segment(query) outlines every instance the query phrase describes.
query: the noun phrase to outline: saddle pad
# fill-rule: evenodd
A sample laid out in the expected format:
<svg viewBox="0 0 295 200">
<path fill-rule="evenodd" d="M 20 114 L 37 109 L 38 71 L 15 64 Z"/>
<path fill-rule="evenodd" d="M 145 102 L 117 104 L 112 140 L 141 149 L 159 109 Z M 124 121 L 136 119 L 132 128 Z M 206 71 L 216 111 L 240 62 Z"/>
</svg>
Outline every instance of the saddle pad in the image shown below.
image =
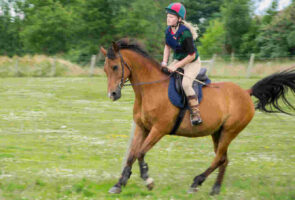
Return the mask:
<svg viewBox="0 0 295 200">
<path fill-rule="evenodd" d="M 168 96 L 172 104 L 182 109 L 186 107 L 185 106 L 183 102 L 182 103 L 183 99 L 182 96 L 177 91 L 175 85 L 175 78 L 176 77 L 172 76 L 170 78 L 168 90 Z M 198 94 L 199 103 L 201 103 L 203 94 L 202 93 L 202 87 L 204 87 L 203 85 L 198 83 L 195 80 L 193 84 L 193 89 L 195 90 L 196 94 Z M 211 80 L 209 78 L 205 81 L 203 81 L 207 84 L 210 84 L 211 82 Z"/>
</svg>

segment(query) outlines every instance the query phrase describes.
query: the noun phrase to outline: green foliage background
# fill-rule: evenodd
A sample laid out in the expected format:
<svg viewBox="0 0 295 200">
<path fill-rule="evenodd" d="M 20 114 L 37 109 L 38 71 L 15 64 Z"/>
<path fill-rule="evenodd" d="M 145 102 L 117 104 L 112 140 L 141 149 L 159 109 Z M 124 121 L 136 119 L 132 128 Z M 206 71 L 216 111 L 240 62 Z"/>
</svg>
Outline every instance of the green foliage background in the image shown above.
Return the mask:
<svg viewBox="0 0 295 200">
<path fill-rule="evenodd" d="M 0 55 L 6 55 L 11 56 L 15 55 L 36 54 L 57 55 L 81 64 L 89 60 L 91 55 L 97 53 L 100 45 L 108 47 L 112 41 L 125 37 L 137 38 L 156 59 L 161 60 L 164 43 L 164 33 L 166 28 L 165 7 L 172 1 L 164 0 L 132 0 L 128 1 L 108 0 L 74 0 L 70 1 L 64 0 L 1 0 L 0 29 Z M 205 57 L 210 57 L 214 53 L 227 56 L 231 54 L 248 56 L 252 53 L 257 53 L 256 58 L 271 58 L 293 56 L 295 52 L 295 2 L 283 10 L 277 12 L 278 1 L 274 0 L 271 6 L 263 16 L 256 16 L 253 11 L 255 1 L 249 0 L 216 0 L 212 1 L 206 0 L 181 0 L 187 9 L 187 20 L 198 25 L 200 30 L 199 37 L 196 42 L 201 54 Z"/>
</svg>

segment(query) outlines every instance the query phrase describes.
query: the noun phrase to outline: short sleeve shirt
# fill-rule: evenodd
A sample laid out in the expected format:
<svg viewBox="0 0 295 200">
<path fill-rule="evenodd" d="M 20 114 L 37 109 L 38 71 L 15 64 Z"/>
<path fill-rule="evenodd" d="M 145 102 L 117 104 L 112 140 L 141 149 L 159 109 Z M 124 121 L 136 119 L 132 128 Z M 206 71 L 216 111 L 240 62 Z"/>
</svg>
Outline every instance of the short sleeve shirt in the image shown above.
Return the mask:
<svg viewBox="0 0 295 200">
<path fill-rule="evenodd" d="M 196 47 L 195 47 L 192 35 L 189 29 L 184 29 L 184 31 L 178 35 L 177 42 L 180 46 L 180 48 L 173 49 L 174 51 L 174 59 L 181 60 L 188 56 L 193 54 L 196 53 L 196 57 L 193 61 L 197 60 L 197 59 L 199 55 Z M 174 34 L 171 29 L 170 27 L 169 30 L 168 30 L 172 36 L 178 34 Z M 170 46 L 167 42 L 165 43 L 169 46 Z"/>
</svg>

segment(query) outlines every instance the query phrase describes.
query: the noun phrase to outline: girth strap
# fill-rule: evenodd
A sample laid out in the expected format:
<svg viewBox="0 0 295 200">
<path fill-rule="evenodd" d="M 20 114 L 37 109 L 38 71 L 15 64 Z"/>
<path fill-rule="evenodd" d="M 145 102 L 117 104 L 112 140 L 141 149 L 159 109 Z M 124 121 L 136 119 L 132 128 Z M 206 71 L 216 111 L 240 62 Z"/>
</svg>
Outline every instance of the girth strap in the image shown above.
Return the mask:
<svg viewBox="0 0 295 200">
<path fill-rule="evenodd" d="M 181 108 L 177 118 L 173 128 L 170 133 L 170 135 L 174 135 L 179 127 L 184 117 L 186 110 L 186 108 L 183 108 L 182 110 Z"/>
</svg>

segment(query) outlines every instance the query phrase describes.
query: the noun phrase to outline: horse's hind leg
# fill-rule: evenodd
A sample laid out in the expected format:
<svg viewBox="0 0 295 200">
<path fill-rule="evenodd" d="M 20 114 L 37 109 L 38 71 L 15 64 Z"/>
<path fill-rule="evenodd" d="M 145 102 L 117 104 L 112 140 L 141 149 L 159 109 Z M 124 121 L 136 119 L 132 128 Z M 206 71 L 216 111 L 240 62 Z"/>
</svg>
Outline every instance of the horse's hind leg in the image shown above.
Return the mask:
<svg viewBox="0 0 295 200">
<path fill-rule="evenodd" d="M 251 113 L 247 117 L 238 121 L 227 121 L 221 129 L 212 135 L 212 137 L 214 144 L 214 149 L 217 157 L 219 157 L 219 170 L 216 181 L 214 185 L 210 194 L 212 195 L 219 194 L 222 183 L 227 166 L 229 162 L 227 154 L 227 150 L 230 143 L 247 125 L 250 121 L 252 119 L 253 115 L 252 116 Z M 216 157 L 215 159 L 216 162 Z"/>
<path fill-rule="evenodd" d="M 226 154 L 225 152 L 223 160 L 224 159 L 225 160 L 224 163 L 219 166 L 219 170 L 216 181 L 213 187 L 212 186 L 212 190 L 210 194 L 211 195 L 215 195 L 220 193 L 220 190 L 224 176 L 226 170 L 227 164 L 228 166 L 229 161 L 227 157 L 227 152 Z"/>
<path fill-rule="evenodd" d="M 189 193 L 198 191 L 197 190 L 197 187 L 201 185 L 212 172 L 217 168 L 221 166 L 227 162 L 227 156 L 226 156 L 228 148 L 229 145 L 232 140 L 237 135 L 236 132 L 230 131 L 225 131 L 224 128 L 221 132 L 220 138 L 218 143 L 216 151 L 216 155 L 211 165 L 206 171 L 199 175 L 194 178 L 194 181 L 189 191 L 188 190 Z M 223 174 L 221 177 L 223 178 Z"/>
<path fill-rule="evenodd" d="M 210 194 L 213 195 L 219 194 L 220 192 L 220 190 L 224 176 L 226 168 L 229 162 L 227 155 L 227 151 L 224 155 L 224 158 L 221 159 L 225 159 L 225 162 L 221 165 L 219 166 L 219 170 L 216 181 L 214 185 Z M 218 131 L 213 134 L 212 133 L 212 138 L 214 145 L 214 150 L 216 154 L 218 146 L 218 145 L 222 129 L 222 126 L 219 131 Z"/>
</svg>

